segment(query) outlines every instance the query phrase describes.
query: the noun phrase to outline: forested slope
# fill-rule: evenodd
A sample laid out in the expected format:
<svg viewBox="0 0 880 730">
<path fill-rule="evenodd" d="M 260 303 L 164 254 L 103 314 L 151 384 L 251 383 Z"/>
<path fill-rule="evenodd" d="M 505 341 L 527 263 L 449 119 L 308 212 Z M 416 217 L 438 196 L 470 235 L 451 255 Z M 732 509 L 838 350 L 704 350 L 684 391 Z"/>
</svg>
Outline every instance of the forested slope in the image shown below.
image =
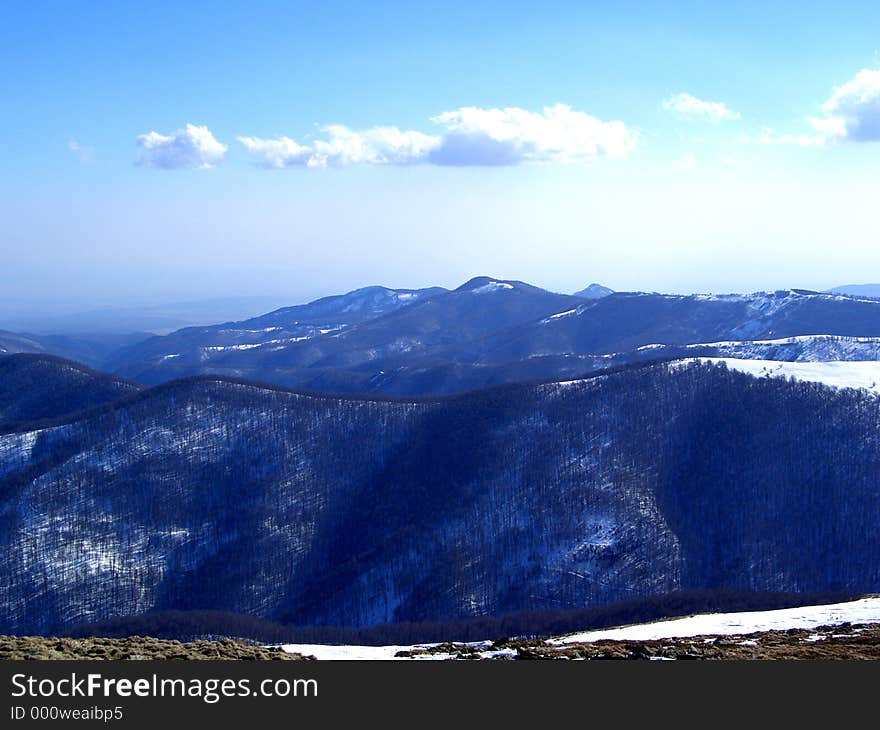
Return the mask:
<svg viewBox="0 0 880 730">
<path fill-rule="evenodd" d="M 57 427 L 0 436 L 0 632 L 41 632 L 155 609 L 217 609 L 260 616 L 293 624 L 367 625 L 396 620 L 436 620 L 530 609 L 575 608 L 676 590 L 726 587 L 770 591 L 874 591 L 880 589 L 880 442 L 880 402 L 865 392 L 754 377 L 697 362 L 686 366 L 648 365 L 571 383 L 508 386 L 432 401 L 388 401 L 305 395 L 230 381 L 197 378 L 161 385 Z"/>
<path fill-rule="evenodd" d="M 112 401 L 140 390 L 141 386 L 104 373 L 100 373 L 78 363 L 49 355 L 31 354 L 0 356 L 0 431 L 10 429 L 23 422 L 54 419 Z"/>
</svg>

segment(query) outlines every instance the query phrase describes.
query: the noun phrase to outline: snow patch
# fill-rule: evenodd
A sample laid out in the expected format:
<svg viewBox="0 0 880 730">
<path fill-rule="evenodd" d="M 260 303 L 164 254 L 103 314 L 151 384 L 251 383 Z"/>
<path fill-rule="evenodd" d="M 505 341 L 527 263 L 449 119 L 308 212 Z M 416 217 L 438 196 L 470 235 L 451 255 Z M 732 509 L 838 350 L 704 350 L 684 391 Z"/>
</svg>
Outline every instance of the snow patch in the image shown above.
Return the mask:
<svg viewBox="0 0 880 730">
<path fill-rule="evenodd" d="M 432 645 L 404 645 L 374 646 L 347 645 L 303 644 L 281 644 L 281 649 L 288 653 L 297 653 L 307 656 L 313 656 L 320 660 L 394 660 L 403 658 L 394 656 L 399 652 L 428 648 Z M 435 659 L 444 659 L 449 657 L 445 654 L 430 654 L 422 656 L 417 655 L 412 658 Z"/>
<path fill-rule="evenodd" d="M 796 629 L 814 629 L 821 626 L 831 626 L 846 623 L 861 624 L 880 623 L 880 595 L 844 603 L 764 611 L 706 614 L 617 628 L 584 632 L 549 640 L 550 644 L 560 644 L 609 640 L 623 640 L 646 641 L 670 638 L 682 638 L 711 635 L 743 635 L 757 632 Z"/>
<path fill-rule="evenodd" d="M 486 284 L 469 291 L 474 294 L 484 294 L 498 291 L 513 290 L 514 286 L 508 283 L 495 281 L 491 281 Z"/>
<path fill-rule="evenodd" d="M 754 360 L 734 358 L 714 358 L 703 357 L 677 361 L 683 363 L 696 362 L 714 364 L 724 363 L 728 368 L 757 377 L 774 377 L 793 378 L 800 381 L 821 383 L 836 388 L 859 388 L 880 394 L 880 361 L 839 361 L 817 362 L 795 362 L 764 360 Z"/>
<path fill-rule="evenodd" d="M 557 313 L 550 316 L 542 320 L 540 324 L 547 324 L 554 320 L 556 320 L 567 317 L 575 315 L 579 313 L 579 309 L 577 308 L 572 309 Z"/>
</svg>

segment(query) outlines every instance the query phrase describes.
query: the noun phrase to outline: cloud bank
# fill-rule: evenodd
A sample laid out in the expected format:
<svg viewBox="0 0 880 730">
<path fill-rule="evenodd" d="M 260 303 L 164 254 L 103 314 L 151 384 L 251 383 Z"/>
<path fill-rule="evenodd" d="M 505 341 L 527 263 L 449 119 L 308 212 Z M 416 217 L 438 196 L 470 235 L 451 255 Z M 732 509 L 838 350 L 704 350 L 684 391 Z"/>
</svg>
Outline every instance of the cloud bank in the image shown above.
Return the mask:
<svg viewBox="0 0 880 730">
<path fill-rule="evenodd" d="M 836 142 L 846 141 L 859 142 L 880 141 L 880 70 L 863 69 L 857 73 L 855 77 L 835 90 L 831 97 L 822 105 L 823 117 L 813 118 L 809 120 L 816 130 L 829 141 Z"/>
<path fill-rule="evenodd" d="M 839 143 L 880 141 L 880 70 L 862 69 L 851 80 L 836 88 L 828 100 L 820 108 L 823 115 L 806 117 L 806 121 L 813 129 L 812 133 L 793 134 L 789 133 L 779 133 L 770 128 L 765 128 L 758 137 L 746 139 L 768 145 L 794 145 L 804 147 L 825 147 Z"/>
<path fill-rule="evenodd" d="M 685 92 L 681 92 L 668 98 L 663 101 L 663 108 L 685 118 L 696 120 L 704 120 L 716 124 L 725 121 L 737 120 L 741 118 L 741 114 L 728 108 L 724 102 L 712 102 L 703 100 Z"/>
<path fill-rule="evenodd" d="M 378 127 L 362 131 L 355 131 L 343 125 L 327 125 L 320 130 L 327 136 L 308 145 L 300 144 L 286 136 L 273 139 L 264 139 L 253 137 L 238 137 L 238 141 L 250 152 L 258 156 L 262 166 L 270 168 L 282 168 L 296 166 L 318 167 L 343 166 L 354 164 L 408 164 L 420 161 L 436 146 L 436 138 L 416 131 L 402 131 L 396 127 Z"/>
<path fill-rule="evenodd" d="M 393 165 L 428 164 L 451 166 L 507 166 L 530 162 L 576 162 L 603 157 L 622 158 L 628 156 L 637 143 L 638 133 L 619 121 L 605 122 L 561 103 L 538 112 L 531 112 L 520 108 L 490 109 L 465 107 L 433 117 L 430 121 L 442 129 L 435 135 L 392 127 L 376 127 L 358 131 L 343 125 L 329 125 L 322 128 L 323 138 L 306 143 L 296 141 L 286 136 L 270 139 L 242 136 L 237 140 L 267 168 L 344 166 L 352 164 Z"/>
<path fill-rule="evenodd" d="M 187 124 L 185 128 L 176 131 L 166 136 L 153 131 L 137 137 L 137 143 L 140 153 L 136 164 L 164 169 L 199 168 L 209 168 L 221 162 L 224 158 L 228 147 L 217 140 L 206 126 Z"/>
</svg>

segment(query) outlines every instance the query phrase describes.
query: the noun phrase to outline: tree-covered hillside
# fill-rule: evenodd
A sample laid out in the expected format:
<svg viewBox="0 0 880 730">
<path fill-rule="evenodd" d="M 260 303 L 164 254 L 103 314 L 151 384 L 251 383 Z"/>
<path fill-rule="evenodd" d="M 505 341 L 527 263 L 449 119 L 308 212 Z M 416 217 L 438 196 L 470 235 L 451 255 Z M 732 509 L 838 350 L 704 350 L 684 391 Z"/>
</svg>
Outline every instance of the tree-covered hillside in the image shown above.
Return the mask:
<svg viewBox="0 0 880 730">
<path fill-rule="evenodd" d="M 363 626 L 391 621 L 439 620 L 524 610 L 577 608 L 674 590 L 728 587 L 768 591 L 876 591 L 880 586 L 880 401 L 868 393 L 745 375 L 718 366 L 654 364 L 574 382 L 507 386 L 438 400 L 392 401 L 305 395 L 227 380 L 190 379 L 159 386 L 58 426 L 0 436 L 0 632 L 41 632 L 156 609 L 213 609 L 249 614 L 299 625 Z"/>
</svg>

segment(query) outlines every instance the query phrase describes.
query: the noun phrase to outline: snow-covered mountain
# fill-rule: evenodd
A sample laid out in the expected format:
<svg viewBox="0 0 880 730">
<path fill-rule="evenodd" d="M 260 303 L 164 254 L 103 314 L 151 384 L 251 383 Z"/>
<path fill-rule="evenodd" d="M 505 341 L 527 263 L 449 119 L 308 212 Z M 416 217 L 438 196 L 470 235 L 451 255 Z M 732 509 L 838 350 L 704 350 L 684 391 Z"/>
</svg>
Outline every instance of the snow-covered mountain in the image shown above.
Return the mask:
<svg viewBox="0 0 880 730">
<path fill-rule="evenodd" d="M 880 339 L 880 300 L 796 290 L 746 295 L 672 295 L 637 293 L 608 293 L 590 298 L 557 294 L 517 281 L 478 277 L 453 290 L 392 290 L 375 287 L 293 308 L 284 309 L 245 322 L 184 330 L 117 352 L 107 365 L 118 374 L 151 384 L 182 376 L 207 373 L 253 379 L 293 387 L 335 392 L 422 395 L 458 392 L 519 379 L 545 379 L 578 376 L 609 366 L 660 358 L 692 355 L 791 360 L 844 360 L 876 358 Z"/>
<path fill-rule="evenodd" d="M 489 334 L 550 314 L 581 299 L 552 293 L 524 283 L 477 276 L 457 289 L 395 290 L 374 287 L 306 305 L 280 310 L 252 320 L 209 328 L 193 328 L 155 339 L 116 354 L 108 366 L 119 374 L 150 384 L 185 375 L 211 373 L 250 378 L 297 387 L 314 387 L 312 382 L 328 372 L 342 372 L 343 392 L 370 390 L 361 384 L 398 363 L 431 356 L 436 349 L 446 347 L 463 348 Z"/>
<path fill-rule="evenodd" d="M 203 327 L 189 327 L 164 336 L 151 338 L 113 353 L 105 362 L 105 368 L 147 383 L 154 383 L 185 375 L 223 371 L 223 362 L 242 353 L 249 353 L 247 359 L 258 361 L 268 353 L 283 351 L 323 335 L 337 335 L 346 329 L 444 291 L 439 288 L 412 290 L 374 286 L 356 290 L 344 295 L 326 297 L 307 304 L 283 308 L 246 320 Z M 241 368 L 231 374 L 242 374 Z"/>
</svg>

